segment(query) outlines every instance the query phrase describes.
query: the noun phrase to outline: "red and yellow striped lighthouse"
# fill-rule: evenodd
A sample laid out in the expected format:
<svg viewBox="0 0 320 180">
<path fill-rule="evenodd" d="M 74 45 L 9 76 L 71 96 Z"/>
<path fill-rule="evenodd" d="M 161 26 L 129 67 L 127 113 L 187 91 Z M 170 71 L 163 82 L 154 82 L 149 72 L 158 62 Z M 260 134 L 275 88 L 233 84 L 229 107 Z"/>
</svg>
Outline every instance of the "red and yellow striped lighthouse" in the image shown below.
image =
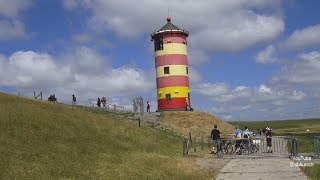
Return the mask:
<svg viewBox="0 0 320 180">
<path fill-rule="evenodd" d="M 157 90 L 158 106 L 158 110 L 187 110 L 190 106 L 190 95 L 189 82 L 188 69 L 187 46 L 187 38 L 189 34 L 188 32 L 179 28 L 171 23 L 171 19 L 169 16 L 167 19 L 167 24 L 163 26 L 160 30 L 151 34 L 152 39 L 154 42 L 155 56 L 156 78 Z"/>
</svg>

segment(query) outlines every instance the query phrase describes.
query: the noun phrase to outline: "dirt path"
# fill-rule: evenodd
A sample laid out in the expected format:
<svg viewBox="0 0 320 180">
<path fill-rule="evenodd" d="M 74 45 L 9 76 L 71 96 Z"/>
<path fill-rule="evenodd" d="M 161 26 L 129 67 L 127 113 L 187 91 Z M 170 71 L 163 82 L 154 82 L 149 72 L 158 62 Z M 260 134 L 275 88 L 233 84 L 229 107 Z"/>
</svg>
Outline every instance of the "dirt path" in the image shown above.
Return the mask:
<svg viewBox="0 0 320 180">
<path fill-rule="evenodd" d="M 278 157 L 274 158 L 268 158 L 242 158 L 232 159 L 219 171 L 221 172 L 218 176 L 213 179 L 218 180 L 259 180 L 307 180 L 306 176 L 299 173 L 299 168 L 290 166 L 290 162 L 294 162 L 288 158 L 284 158 Z"/>
</svg>

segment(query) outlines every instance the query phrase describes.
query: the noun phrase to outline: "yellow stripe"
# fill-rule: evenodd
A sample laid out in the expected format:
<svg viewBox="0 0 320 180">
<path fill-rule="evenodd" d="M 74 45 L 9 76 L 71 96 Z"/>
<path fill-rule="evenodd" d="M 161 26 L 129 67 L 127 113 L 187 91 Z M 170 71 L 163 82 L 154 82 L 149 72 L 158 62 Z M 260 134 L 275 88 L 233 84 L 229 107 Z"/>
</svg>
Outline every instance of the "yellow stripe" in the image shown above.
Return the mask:
<svg viewBox="0 0 320 180">
<path fill-rule="evenodd" d="M 177 86 L 173 87 L 160 88 L 157 90 L 158 94 L 158 99 L 164 99 L 166 98 L 166 94 L 171 94 L 171 98 L 177 98 L 188 97 L 189 89 L 189 87 Z"/>
<path fill-rule="evenodd" d="M 163 50 L 159 50 L 155 52 L 155 55 L 156 57 L 161 55 L 172 54 L 182 54 L 187 55 L 187 46 L 185 44 L 177 43 L 170 43 L 166 44 L 163 44 Z"/>
<path fill-rule="evenodd" d="M 156 68 L 156 77 L 171 76 L 177 75 L 182 76 L 188 76 L 188 75 L 186 71 L 186 67 L 188 66 L 184 65 L 169 65 L 167 66 L 160 66 Z M 164 74 L 164 67 L 169 67 L 169 74 Z"/>
</svg>

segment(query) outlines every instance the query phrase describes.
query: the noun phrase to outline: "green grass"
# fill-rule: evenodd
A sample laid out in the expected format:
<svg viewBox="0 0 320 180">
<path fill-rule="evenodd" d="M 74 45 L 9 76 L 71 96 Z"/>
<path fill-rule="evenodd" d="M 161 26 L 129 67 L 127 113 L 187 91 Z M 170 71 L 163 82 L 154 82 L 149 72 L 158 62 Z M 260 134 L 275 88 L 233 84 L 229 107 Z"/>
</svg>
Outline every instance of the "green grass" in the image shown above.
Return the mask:
<svg viewBox="0 0 320 180">
<path fill-rule="evenodd" d="M 176 136 L 154 129 L 147 127 L 138 128 L 137 123 L 116 119 L 110 114 L 95 109 L 79 108 L 27 99 L 0 93 L 0 179 L 58 179 L 62 178 L 75 179 L 169 179 L 211 179 L 215 172 L 198 169 L 194 163 L 181 157 L 181 140 Z"/>
<path fill-rule="evenodd" d="M 312 180 L 319 180 L 320 178 L 320 164 L 315 164 L 314 166 L 310 167 L 308 167 L 304 168 L 304 171 L 308 173 L 305 174 Z"/>
</svg>

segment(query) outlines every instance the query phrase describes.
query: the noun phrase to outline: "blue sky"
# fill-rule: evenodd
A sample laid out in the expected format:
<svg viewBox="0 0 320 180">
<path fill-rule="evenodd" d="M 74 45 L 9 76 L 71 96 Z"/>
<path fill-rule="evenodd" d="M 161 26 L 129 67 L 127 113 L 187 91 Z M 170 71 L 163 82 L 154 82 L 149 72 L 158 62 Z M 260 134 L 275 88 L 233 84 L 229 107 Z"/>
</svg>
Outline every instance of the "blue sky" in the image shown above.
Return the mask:
<svg viewBox="0 0 320 180">
<path fill-rule="evenodd" d="M 320 116 L 320 79 L 320 15 L 318 11 L 319 2 L 315 0 L 302 1 L 288 0 L 237 0 L 221 1 L 205 0 L 201 1 L 131 0 L 110 1 L 106 0 L 48 0 L 44 1 L 36 0 L 0 0 L 0 91 L 31 96 L 34 90 L 41 91 L 47 96 L 54 93 L 63 102 L 70 103 L 72 94 L 76 95 L 81 104 L 87 104 L 89 99 L 106 96 L 110 103 L 131 108 L 131 98 L 141 96 L 150 101 L 152 109 L 156 110 L 156 96 L 153 43 L 150 38 L 151 33 L 161 28 L 166 22 L 168 7 L 174 24 L 190 32 L 188 47 L 189 54 L 192 106 L 197 110 L 209 112 L 225 120 L 263 120 L 311 118 Z"/>
</svg>

